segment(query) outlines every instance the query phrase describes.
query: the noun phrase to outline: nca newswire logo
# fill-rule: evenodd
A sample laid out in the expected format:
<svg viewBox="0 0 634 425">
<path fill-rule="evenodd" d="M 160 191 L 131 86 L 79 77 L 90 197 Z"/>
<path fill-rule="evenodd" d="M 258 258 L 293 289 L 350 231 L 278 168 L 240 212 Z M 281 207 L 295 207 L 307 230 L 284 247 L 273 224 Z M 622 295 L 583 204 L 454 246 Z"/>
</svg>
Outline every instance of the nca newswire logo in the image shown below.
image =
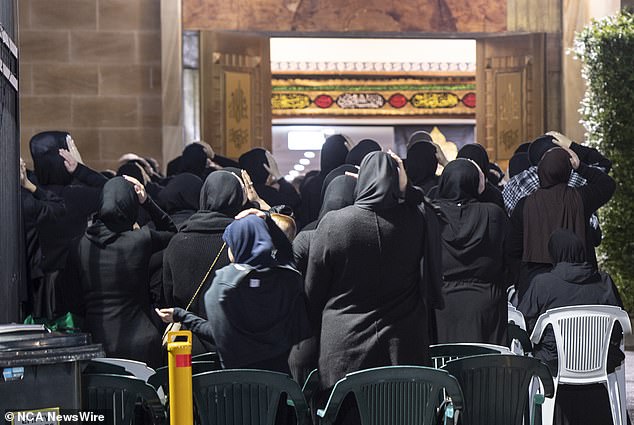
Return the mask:
<svg viewBox="0 0 634 425">
<path fill-rule="evenodd" d="M 74 422 L 81 423 L 96 423 L 105 422 L 105 415 L 87 411 L 61 412 L 56 408 L 51 410 L 32 411 L 12 412 L 7 412 L 4 417 L 8 422 L 15 425 L 30 424 L 55 425 L 62 423 L 70 423 Z"/>
</svg>

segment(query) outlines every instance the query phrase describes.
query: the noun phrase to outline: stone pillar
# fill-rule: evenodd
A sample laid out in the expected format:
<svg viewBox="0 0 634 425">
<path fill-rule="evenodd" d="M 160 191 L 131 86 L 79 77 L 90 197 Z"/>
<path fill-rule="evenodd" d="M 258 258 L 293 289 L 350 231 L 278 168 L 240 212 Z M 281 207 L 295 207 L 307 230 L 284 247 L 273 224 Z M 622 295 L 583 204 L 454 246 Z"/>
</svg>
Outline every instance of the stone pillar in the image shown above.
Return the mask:
<svg viewBox="0 0 634 425">
<path fill-rule="evenodd" d="M 562 75 L 563 89 L 563 128 L 565 133 L 574 140 L 579 141 L 585 140 L 585 130 L 579 122 L 581 117 L 578 111 L 585 91 L 585 82 L 581 76 L 581 62 L 574 59 L 572 54 L 565 54 L 573 45 L 575 33 L 579 31 L 593 19 L 615 14 L 626 3 L 634 4 L 634 1 L 616 0 L 562 0 L 563 4 L 562 12 L 563 16 L 563 71 Z"/>
</svg>

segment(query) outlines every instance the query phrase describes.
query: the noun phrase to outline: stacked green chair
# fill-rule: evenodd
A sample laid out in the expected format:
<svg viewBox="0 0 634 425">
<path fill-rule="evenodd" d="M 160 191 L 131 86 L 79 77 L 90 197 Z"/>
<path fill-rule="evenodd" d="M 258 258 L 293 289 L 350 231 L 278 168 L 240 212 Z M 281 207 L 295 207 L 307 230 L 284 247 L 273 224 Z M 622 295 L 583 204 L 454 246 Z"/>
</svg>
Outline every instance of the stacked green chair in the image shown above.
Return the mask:
<svg viewBox="0 0 634 425">
<path fill-rule="evenodd" d="M 87 411 L 107 411 L 106 424 L 111 425 L 130 425 L 135 423 L 135 407 L 138 401 L 147 406 L 152 416 L 152 425 L 165 425 L 166 417 L 164 408 L 154 388 L 140 379 L 132 377 L 120 375 L 96 374 L 87 374 L 82 377 L 83 395 L 83 409 Z"/>
<path fill-rule="evenodd" d="M 155 374 L 150 377 L 147 382 L 157 390 L 161 387 L 167 396 L 169 392 L 169 373 L 168 366 L 162 366 L 164 367 L 157 368 Z M 192 375 L 203 373 L 220 369 L 220 365 L 215 362 L 207 361 L 197 361 L 192 363 Z"/>
<path fill-rule="evenodd" d="M 261 370 L 247 369 L 229 369 L 193 375 L 193 389 L 194 401 L 200 425 L 274 425 L 276 416 L 284 395 L 287 400 L 287 405 L 294 408 L 298 425 L 308 425 L 310 421 L 309 408 L 298 384 L 287 375 L 282 373 Z"/>
<path fill-rule="evenodd" d="M 480 355 L 478 356 L 466 357 L 448 362 L 444 367 L 449 373 L 457 379 L 464 394 L 464 401 L 465 405 L 462 417 L 464 425 L 522 425 L 525 411 L 529 402 L 529 390 L 533 377 L 540 378 L 544 388 L 544 394 L 533 397 L 534 403 L 531 419 L 531 425 L 541 425 L 542 421 L 541 412 L 541 406 L 544 400 L 543 396 L 552 397 L 554 392 L 553 379 L 547 366 L 535 358 L 513 355 Z"/>
<path fill-rule="evenodd" d="M 364 370 L 348 374 L 335 385 L 325 408 L 317 412 L 323 424 L 334 424 L 341 405 L 348 394 L 352 393 L 355 397 L 362 425 L 428 425 L 436 424 L 443 389 L 452 402 L 445 409 L 447 419 L 457 418 L 457 412 L 461 410 L 463 405 L 462 392 L 456 379 L 443 370 L 418 366 L 390 366 Z"/>
</svg>

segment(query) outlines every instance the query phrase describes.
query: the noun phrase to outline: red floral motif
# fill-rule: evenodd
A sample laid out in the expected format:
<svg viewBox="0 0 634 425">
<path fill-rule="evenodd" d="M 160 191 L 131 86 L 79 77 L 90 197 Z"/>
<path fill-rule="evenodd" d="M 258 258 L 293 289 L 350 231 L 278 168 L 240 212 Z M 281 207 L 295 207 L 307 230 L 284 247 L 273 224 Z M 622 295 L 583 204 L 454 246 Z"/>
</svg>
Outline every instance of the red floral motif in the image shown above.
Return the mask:
<svg viewBox="0 0 634 425">
<path fill-rule="evenodd" d="M 391 106 L 395 108 L 399 109 L 403 107 L 407 104 L 408 100 L 403 94 L 397 93 L 391 96 L 388 101 Z"/>
<path fill-rule="evenodd" d="M 472 92 L 466 94 L 462 99 L 463 104 L 467 107 L 470 108 L 475 108 L 476 104 L 476 94 Z"/>
<path fill-rule="evenodd" d="M 317 107 L 325 109 L 330 107 L 334 102 L 333 98 L 330 96 L 325 94 L 321 94 L 314 99 L 314 103 Z"/>
</svg>

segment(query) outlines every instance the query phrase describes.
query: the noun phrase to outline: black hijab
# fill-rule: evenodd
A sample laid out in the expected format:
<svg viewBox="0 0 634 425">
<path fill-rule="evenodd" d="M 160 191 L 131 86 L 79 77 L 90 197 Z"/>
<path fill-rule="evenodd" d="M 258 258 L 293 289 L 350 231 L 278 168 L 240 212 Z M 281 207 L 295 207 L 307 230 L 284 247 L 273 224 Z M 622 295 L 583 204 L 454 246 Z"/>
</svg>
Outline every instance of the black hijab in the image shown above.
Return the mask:
<svg viewBox="0 0 634 425">
<path fill-rule="evenodd" d="M 181 158 L 180 172 L 189 172 L 203 178 L 205 177 L 207 164 L 207 156 L 202 145 L 197 143 L 193 143 L 184 148 Z"/>
<path fill-rule="evenodd" d="M 321 220 L 328 212 L 338 210 L 353 204 L 355 200 L 354 194 L 357 183 L 357 179 L 351 176 L 345 175 L 339 175 L 333 179 L 326 189 L 318 220 Z"/>
<path fill-rule="evenodd" d="M 530 164 L 533 166 L 537 166 L 546 152 L 553 148 L 558 147 L 553 141 L 553 137 L 548 135 L 543 135 L 534 140 L 528 147 L 527 152 L 529 159 Z"/>
<path fill-rule="evenodd" d="M 468 160 L 458 159 L 449 163 L 444 169 L 439 181 L 438 199 L 433 202 L 439 207 L 436 211 L 441 231 L 443 272 L 446 280 L 479 279 L 490 282 L 495 282 L 502 279 L 502 240 L 505 228 L 504 211 L 489 204 L 477 202 L 480 173 L 475 164 Z"/>
<path fill-rule="evenodd" d="M 437 199 L 451 202 L 457 204 L 469 202 L 478 198 L 478 194 L 479 180 L 480 176 L 477 167 L 471 161 L 462 159 L 449 162 L 440 177 L 439 182 Z"/>
<path fill-rule="evenodd" d="M 359 166 L 366 155 L 372 152 L 377 151 L 381 151 L 381 146 L 375 141 L 371 139 L 363 139 L 350 150 L 346 156 L 345 163 L 350 165 Z"/>
<path fill-rule="evenodd" d="M 435 173 L 438 165 L 438 161 L 436 155 L 436 148 L 432 143 L 422 141 L 412 144 L 407 151 L 407 158 L 403 161 L 407 174 L 413 185 L 417 186 L 428 192 L 436 182 L 436 178 Z"/>
<path fill-rule="evenodd" d="M 529 160 L 528 153 L 524 152 L 516 152 L 511 158 L 509 162 L 509 177 L 511 178 L 518 174 L 519 174 L 526 170 L 530 168 L 531 165 Z"/>
<path fill-rule="evenodd" d="M 168 177 L 176 175 L 180 173 L 181 172 L 182 164 L 182 156 L 179 156 L 175 158 L 168 162 L 167 167 L 166 173 Z"/>
<path fill-rule="evenodd" d="M 457 158 L 461 158 L 470 159 L 474 161 L 478 166 L 483 173 L 487 176 L 489 168 L 489 160 L 488 155 L 484 147 L 476 143 L 464 145 L 457 153 Z"/>
<path fill-rule="evenodd" d="M 233 221 L 235 216 L 241 211 L 244 204 L 244 196 L 243 185 L 240 179 L 234 174 L 228 171 L 220 170 L 209 174 L 202 186 L 199 199 L 200 210 L 192 216 L 183 226 L 181 231 L 186 232 L 198 232 L 207 233 L 222 230 Z"/>
<path fill-rule="evenodd" d="M 269 165 L 266 155 L 266 150 L 259 148 L 255 148 L 240 156 L 239 161 L 240 167 L 246 170 L 251 178 L 251 179 L 254 184 L 265 184 L 270 173 L 264 168 L 264 164 Z"/>
<path fill-rule="evenodd" d="M 360 167 L 357 185 L 355 191 L 355 206 L 372 211 L 377 211 L 392 208 L 398 205 L 400 195 L 398 169 L 396 162 L 387 153 L 381 152 L 372 152 L 364 158 Z"/>
<path fill-rule="evenodd" d="M 523 262 L 552 263 L 548 249 L 549 240 L 553 231 L 561 228 L 573 231 L 585 245 L 586 237 L 586 226 L 583 202 L 578 191 L 567 186 L 572 168 L 568 152 L 561 148 L 557 147 L 546 152 L 539 163 L 538 172 L 540 183 L 540 189 L 528 196 L 524 202 L 523 213 Z"/>
<path fill-rule="evenodd" d="M 326 191 L 328 187 L 335 178 L 343 175 L 347 172 L 357 174 L 359 170 L 356 166 L 349 164 L 344 164 L 336 168 L 326 175 L 322 185 L 321 196 L 322 203 L 323 203 Z"/>
<path fill-rule="evenodd" d="M 223 239 L 229 247 L 234 258 L 234 263 L 239 264 L 246 264 L 256 269 L 260 269 L 269 268 L 277 264 L 273 256 L 275 248 L 267 226 L 264 220 L 254 215 L 249 215 L 241 219 L 233 221 L 225 230 L 223 235 Z"/>
<path fill-rule="evenodd" d="M 133 161 L 128 161 L 119 167 L 117 171 L 117 176 L 122 176 L 127 175 L 133 177 L 137 180 L 144 185 L 148 183 L 144 177 L 143 169 L 141 167 L 137 162 Z"/>
<path fill-rule="evenodd" d="M 566 229 L 557 229 L 551 234 L 548 245 L 548 250 L 554 265 L 555 264 L 564 262 L 569 263 L 584 263 L 586 260 L 586 254 L 583 242 L 579 238 L 578 236 L 571 231 Z"/>
<path fill-rule="evenodd" d="M 199 177 L 190 173 L 182 173 L 173 177 L 162 190 L 159 195 L 159 201 L 164 210 L 169 214 L 173 214 L 180 211 L 196 211 L 200 209 L 199 204 L 201 190 L 203 183 Z"/>
<path fill-rule="evenodd" d="M 325 141 L 321 149 L 320 166 L 320 175 L 325 176 L 332 170 L 345 163 L 348 152 L 347 140 L 345 136 L 341 135 L 330 135 Z"/>
<path fill-rule="evenodd" d="M 59 154 L 59 149 L 68 149 L 66 138 L 70 133 L 58 131 L 48 131 L 39 133 L 32 137 L 29 144 L 32 158 L 34 163 L 35 173 L 39 184 L 46 186 L 52 185 L 59 186 L 66 186 L 72 182 L 72 176 L 66 169 L 64 165 L 64 160 Z"/>
<path fill-rule="evenodd" d="M 136 222 L 139 211 L 139 201 L 132 185 L 122 177 L 115 177 L 107 181 L 102 190 L 97 221 L 87 229 L 86 234 L 88 239 L 102 246 L 104 246 L 116 240 L 119 234 L 128 231 L 132 230 L 134 223 Z"/>
</svg>

